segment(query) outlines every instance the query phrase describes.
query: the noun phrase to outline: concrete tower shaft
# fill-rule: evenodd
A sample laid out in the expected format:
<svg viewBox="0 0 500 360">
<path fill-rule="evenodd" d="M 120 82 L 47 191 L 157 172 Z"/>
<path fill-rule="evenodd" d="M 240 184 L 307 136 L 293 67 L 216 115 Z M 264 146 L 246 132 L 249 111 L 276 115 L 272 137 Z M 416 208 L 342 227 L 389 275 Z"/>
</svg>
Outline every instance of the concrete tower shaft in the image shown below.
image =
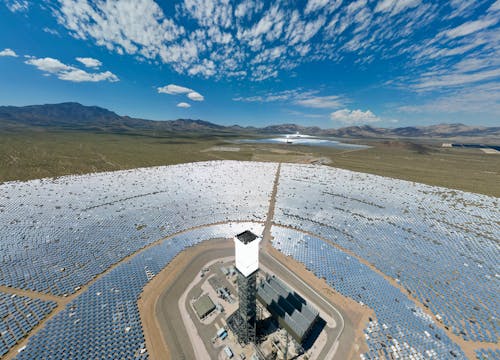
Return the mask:
<svg viewBox="0 0 500 360">
<path fill-rule="evenodd" d="M 238 337 L 241 343 L 255 342 L 256 324 L 256 283 L 257 271 L 259 268 L 259 246 L 261 239 L 256 235 L 249 231 L 245 231 L 234 238 L 235 246 L 235 264 L 237 271 L 237 278 L 239 302 L 239 306 L 235 321 L 235 326 Z"/>
</svg>

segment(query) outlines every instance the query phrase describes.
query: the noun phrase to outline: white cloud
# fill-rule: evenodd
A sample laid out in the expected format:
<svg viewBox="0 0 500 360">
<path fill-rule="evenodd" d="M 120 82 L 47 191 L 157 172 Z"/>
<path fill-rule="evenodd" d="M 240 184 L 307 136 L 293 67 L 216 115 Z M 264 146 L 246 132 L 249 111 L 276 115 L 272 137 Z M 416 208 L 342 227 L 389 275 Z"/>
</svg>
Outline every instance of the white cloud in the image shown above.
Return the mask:
<svg viewBox="0 0 500 360">
<path fill-rule="evenodd" d="M 165 86 L 157 88 L 158 93 L 163 93 L 173 95 L 177 95 L 186 94 L 188 98 L 194 101 L 203 101 L 204 97 L 199 93 L 189 88 L 173 84 L 170 84 Z"/>
<path fill-rule="evenodd" d="M 453 38 L 462 37 L 476 32 L 487 28 L 497 23 L 499 19 L 482 19 L 484 20 L 479 20 L 467 22 L 452 29 L 445 31 L 443 34 L 449 38 Z"/>
<path fill-rule="evenodd" d="M 24 12 L 28 10 L 30 5 L 28 1 L 26 0 L 5 0 L 5 4 L 10 11 L 14 13 L 17 12 Z"/>
<path fill-rule="evenodd" d="M 215 74 L 215 63 L 211 60 L 204 59 L 202 63 L 201 64 L 197 64 L 191 67 L 187 72 L 191 75 L 196 75 L 200 74 L 205 77 L 209 77 Z"/>
<path fill-rule="evenodd" d="M 251 8 L 252 8 L 252 2 L 248 0 L 238 4 L 238 5 L 235 10 L 235 15 L 237 18 L 241 18 L 248 14 L 249 13 Z"/>
<path fill-rule="evenodd" d="M 194 91 L 190 89 L 189 88 L 173 84 L 170 84 L 165 86 L 158 88 L 158 92 L 161 93 L 171 94 L 172 95 L 184 94 Z"/>
<path fill-rule="evenodd" d="M 441 1 L 405 0 L 359 0 L 353 1 L 331 0 L 307 0 L 300 9 L 295 2 L 270 2 L 246 0 L 235 2 L 228 0 L 183 0 L 164 11 L 155 0 L 92 1 L 88 0 L 58 0 L 54 13 L 59 23 L 78 39 L 89 40 L 118 54 L 127 54 L 169 65 L 173 71 L 185 75 L 209 78 L 249 78 L 256 81 L 271 79 L 304 63 L 316 61 L 342 62 L 349 54 L 359 59 L 353 66 L 362 66 L 378 60 L 398 57 L 398 63 L 408 72 L 418 74 L 423 68 L 454 61 L 467 52 L 478 54 L 487 47 L 492 58 L 499 55 L 499 40 L 493 33 L 498 22 L 495 11 L 500 7 L 500 0 L 486 6 L 487 0 L 476 1 L 460 0 Z M 448 12 L 467 22 L 449 30 Z M 182 25 L 189 24 L 189 31 Z"/>
<path fill-rule="evenodd" d="M 194 101 L 203 101 L 204 99 L 204 97 L 200 94 L 197 92 L 193 91 L 187 94 L 188 98 Z"/>
<path fill-rule="evenodd" d="M 438 96 L 435 96 L 421 104 L 417 105 L 405 105 L 398 108 L 399 111 L 409 113 L 423 113 L 434 114 L 438 113 L 447 114 L 461 114 L 466 113 L 475 116 L 486 113 L 500 116 L 500 84 L 495 83 L 481 85 L 471 88 L 465 88 L 455 92 Z"/>
<path fill-rule="evenodd" d="M 398 14 L 401 12 L 408 9 L 419 6 L 421 4 L 421 0 L 380 0 L 377 4 L 376 9 L 375 7 L 375 12 L 390 12 L 392 16 Z"/>
<path fill-rule="evenodd" d="M 240 3 L 235 9 L 234 13 L 236 18 L 244 18 L 249 19 L 256 13 L 262 10 L 264 4 L 260 1 L 252 0 L 245 0 Z"/>
<path fill-rule="evenodd" d="M 285 30 L 285 37 L 290 47 L 299 43 L 305 43 L 315 36 L 323 26 L 326 21 L 326 16 L 319 16 L 313 20 L 302 20 L 300 14 L 297 10 L 294 10 L 291 15 Z"/>
<path fill-rule="evenodd" d="M 286 47 L 284 46 L 278 46 L 276 47 L 270 48 L 265 50 L 261 52 L 253 59 L 251 63 L 254 64 L 260 63 L 259 64 L 267 62 L 272 62 L 281 56 L 286 52 Z"/>
<path fill-rule="evenodd" d="M 285 23 L 285 13 L 278 5 L 274 4 L 264 12 L 262 17 L 248 28 L 244 29 L 238 28 L 237 38 L 241 41 L 242 44 L 249 46 L 250 50 L 254 52 L 259 52 L 267 41 L 272 42 L 278 39 L 282 36 Z"/>
<path fill-rule="evenodd" d="M 304 13 L 307 14 L 323 9 L 329 2 L 331 0 L 308 0 L 308 1 L 305 8 Z"/>
<path fill-rule="evenodd" d="M 181 102 L 179 103 L 175 106 L 182 108 L 190 108 L 191 106 L 191 105 L 185 102 Z"/>
<path fill-rule="evenodd" d="M 78 57 L 75 59 L 87 67 L 92 68 L 98 68 L 102 65 L 101 61 L 98 60 L 93 58 L 87 57 Z"/>
<path fill-rule="evenodd" d="M 215 25 L 227 28 L 231 26 L 232 22 L 232 15 L 233 13 L 232 6 L 229 1 L 225 0 L 184 0 L 184 8 L 190 16 L 198 21 L 199 25 L 209 27 Z"/>
<path fill-rule="evenodd" d="M 18 55 L 12 49 L 8 48 L 4 49 L 5 50 L 0 51 L 0 57 L 18 57 Z"/>
<path fill-rule="evenodd" d="M 253 70 L 252 75 L 252 80 L 257 81 L 261 81 L 272 78 L 276 78 L 278 76 L 278 72 L 276 68 L 272 66 L 263 65 L 259 65 Z"/>
<path fill-rule="evenodd" d="M 276 92 L 269 92 L 262 95 L 256 95 L 244 97 L 242 96 L 233 98 L 234 101 L 245 102 L 263 102 L 261 103 L 270 102 L 289 102 L 297 105 L 298 101 L 316 98 L 315 94 L 319 92 L 316 90 L 305 90 L 301 88 L 296 88 L 298 89 L 287 90 Z M 329 98 L 328 96 L 324 98 Z"/>
<path fill-rule="evenodd" d="M 45 32 L 52 35 L 60 37 L 60 35 L 58 31 L 57 30 L 46 27 L 44 27 L 43 30 Z"/>
<path fill-rule="evenodd" d="M 161 52 L 171 50 L 168 44 L 185 32 L 183 27 L 177 25 L 165 16 L 162 10 L 154 0 L 119 1 L 103 1 L 91 3 L 86 0 L 60 0 L 60 7 L 55 11 L 59 23 L 67 28 L 74 37 L 81 39 L 93 38 L 99 46 L 104 46 L 110 50 L 132 54 L 139 54 L 147 58 L 159 57 Z"/>
<path fill-rule="evenodd" d="M 350 125 L 354 125 L 374 123 L 382 120 L 374 114 L 369 110 L 364 111 L 360 110 L 355 110 L 343 109 L 331 113 L 330 116 L 331 120 L 342 123 Z"/>
<path fill-rule="evenodd" d="M 462 86 L 483 81 L 492 80 L 500 78 L 500 68 L 466 73 L 455 72 L 435 75 L 432 73 L 423 77 L 418 83 L 414 84 L 413 88 L 417 90 L 425 90 L 442 89 L 448 87 Z"/>
<path fill-rule="evenodd" d="M 314 108 L 333 109 L 338 108 L 344 105 L 344 99 L 339 96 L 332 95 L 334 96 L 315 96 L 299 99 L 294 102 L 297 104 L 306 107 Z"/>
<path fill-rule="evenodd" d="M 375 8 L 375 12 L 387 12 L 391 11 L 397 1 L 398 0 L 380 0 L 377 4 Z"/>
<path fill-rule="evenodd" d="M 26 64 L 32 65 L 36 67 L 40 70 L 46 72 L 54 74 L 62 72 L 71 70 L 71 67 L 63 63 L 57 59 L 48 57 L 44 58 L 34 58 L 26 61 Z"/>
<path fill-rule="evenodd" d="M 343 96 L 336 95 L 322 96 L 317 96 L 318 90 L 305 90 L 301 88 L 276 92 L 271 92 L 260 95 L 242 96 L 234 97 L 232 101 L 245 102 L 249 102 L 268 103 L 273 102 L 286 103 L 292 106 L 299 106 L 304 108 L 317 109 L 326 109 L 333 110 L 341 107 L 350 102 L 351 101 Z M 293 110 L 289 110 L 289 113 L 306 117 L 312 117 L 323 118 L 328 115 L 316 114 L 307 114 L 303 112 Z"/>
<path fill-rule="evenodd" d="M 65 80 L 75 82 L 97 82 L 104 81 L 115 82 L 119 81 L 118 77 L 114 74 L 109 71 L 102 72 L 98 73 L 90 73 L 80 69 L 72 68 L 71 70 L 62 72 L 58 75 L 58 79 Z"/>
<path fill-rule="evenodd" d="M 116 82 L 120 80 L 116 75 L 109 71 L 97 73 L 91 73 L 69 65 L 64 64 L 60 60 L 48 57 L 44 58 L 36 58 L 32 57 L 25 61 L 25 63 L 36 67 L 47 74 L 53 74 L 62 80 L 76 82 L 98 82 L 103 81 Z"/>
<path fill-rule="evenodd" d="M 476 9 L 476 8 L 484 3 L 484 0 L 475 1 L 465 0 L 450 0 L 449 2 L 452 9 L 446 19 L 451 19 L 460 17 L 465 18 L 469 17 Z"/>
<path fill-rule="evenodd" d="M 492 4 L 488 10 L 488 12 L 499 11 L 500 11 L 500 0 L 497 0 L 496 2 Z"/>
</svg>

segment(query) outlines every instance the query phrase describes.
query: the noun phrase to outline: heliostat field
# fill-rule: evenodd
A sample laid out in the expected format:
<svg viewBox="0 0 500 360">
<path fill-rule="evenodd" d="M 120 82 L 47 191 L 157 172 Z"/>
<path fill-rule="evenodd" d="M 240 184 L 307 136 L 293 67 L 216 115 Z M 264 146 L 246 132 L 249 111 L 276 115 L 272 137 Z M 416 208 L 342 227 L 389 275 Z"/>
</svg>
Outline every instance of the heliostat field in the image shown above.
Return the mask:
<svg viewBox="0 0 500 360">
<path fill-rule="evenodd" d="M 227 161 L 217 161 L 9 183 L 0 184 L 0 331 L 0 355 L 10 358 L 148 358 L 137 303 L 143 287 L 180 252 L 205 240 L 216 238 L 231 238 L 237 233 L 249 228 L 261 234 L 271 201 L 275 201 L 272 234 L 274 247 L 302 263 L 340 294 L 374 310 L 376 317 L 364 326 L 368 351 L 362 356 L 367 359 L 398 357 L 422 359 L 467 358 L 498 358 L 499 302 L 498 240 L 500 236 L 500 204 L 497 198 L 321 166 Z M 276 198 L 271 200 L 274 182 L 278 184 Z"/>
</svg>

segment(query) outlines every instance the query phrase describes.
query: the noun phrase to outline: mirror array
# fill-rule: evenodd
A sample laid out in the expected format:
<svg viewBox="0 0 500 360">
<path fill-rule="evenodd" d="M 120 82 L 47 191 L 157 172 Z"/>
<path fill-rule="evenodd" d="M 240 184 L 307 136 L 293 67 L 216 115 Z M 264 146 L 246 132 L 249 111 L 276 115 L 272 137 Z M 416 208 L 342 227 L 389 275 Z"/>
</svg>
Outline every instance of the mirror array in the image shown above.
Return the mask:
<svg viewBox="0 0 500 360">
<path fill-rule="evenodd" d="M 82 286 L 125 257 L 160 239 L 186 229 L 209 224 L 233 221 L 265 221 L 277 164 L 226 161 L 218 162 L 185 164 L 173 166 L 148 168 L 19 182 L 0 183 L 0 281 L 0 285 L 64 296 L 74 293 Z M 20 338 L 16 336 L 13 342 L 8 336 L 4 343 L 8 351 Z"/>
<path fill-rule="evenodd" d="M 252 227 L 266 219 L 277 164 L 229 161 L 216 161 L 75 176 L 0 184 L 0 285 L 62 296 L 71 294 L 124 258 L 152 244 L 101 276 L 31 338 L 26 349 L 19 354 L 19 358 L 147 358 L 136 302 L 150 274 L 159 272 L 180 251 L 210 237 L 230 237 L 244 228 L 233 222 L 248 221 Z M 406 354 L 414 358 L 464 358 L 463 352 L 435 324 L 439 321 L 466 340 L 497 343 L 500 330 L 498 321 L 499 303 L 498 240 L 500 236 L 500 199 L 322 166 L 282 164 L 273 223 L 318 235 L 309 237 L 300 232 L 274 227 L 277 248 L 294 257 L 325 278 L 341 293 L 373 308 L 378 316 L 365 329 L 369 350 L 365 357 L 374 359 L 379 352 Z M 0 349 L 5 352 L 31 329 L 20 318 L 35 316 L 41 322 L 55 304 L 26 299 L 37 304 L 26 313 L 23 308 L 4 301 L 8 314 L 17 321 L 17 328 L 7 320 L 2 322 Z M 340 247 L 366 260 L 405 289 L 404 294 L 381 276 L 334 246 Z M 498 351 L 487 348 L 475 352 L 480 359 L 495 359 Z M 415 306 L 408 296 L 417 299 L 433 313 L 432 317 Z M 158 240 L 191 229 L 163 241 Z"/>
<path fill-rule="evenodd" d="M 365 330 L 365 338 L 370 351 L 363 355 L 362 359 L 378 359 L 382 358 L 391 359 L 442 359 L 454 357 L 462 359 L 466 359 L 460 348 L 450 340 L 444 331 L 438 328 L 430 316 L 426 314 L 404 295 L 400 290 L 393 286 L 385 279 L 355 258 L 315 237 L 287 228 L 273 227 L 272 232 L 274 239 L 273 244 L 278 250 L 302 263 L 319 278 L 324 278 L 330 286 L 343 295 L 352 299 L 374 310 L 377 319 L 372 319 Z"/>
<path fill-rule="evenodd" d="M 497 343 L 500 332 L 499 313 L 500 274 L 498 261 L 500 232 L 500 199 L 367 174 L 326 167 L 293 165 L 283 165 L 281 169 L 274 222 L 318 235 L 367 260 L 378 269 L 401 284 L 411 296 L 415 297 L 457 335 L 466 340 Z"/>
<path fill-rule="evenodd" d="M 478 360 L 500 360 L 500 350 L 496 349 L 497 350 L 491 349 L 480 349 L 482 350 L 477 350 L 476 352 Z"/>
<path fill-rule="evenodd" d="M 56 303 L 52 301 L 45 301 L 38 299 L 34 299 L 19 295 L 0 292 L 0 358 L 7 353 L 10 348 L 23 338 L 28 335 L 31 330 L 55 308 Z"/>
<path fill-rule="evenodd" d="M 257 234 L 261 234 L 263 229 L 262 224 L 241 222 L 209 226 L 185 232 L 168 239 L 137 254 L 131 260 L 121 263 L 96 281 L 81 295 L 67 305 L 65 309 L 48 321 L 44 328 L 30 339 L 27 346 L 16 358 L 21 359 L 49 359 L 53 358 L 68 359 L 144 359 L 148 358 L 137 302 L 145 285 L 157 274 L 180 252 L 205 240 L 216 238 L 231 238 L 237 233 L 249 229 Z M 198 274 L 192 274 L 193 278 Z"/>
<path fill-rule="evenodd" d="M 276 168 L 275 164 L 229 162 L 211 162 L 103 173 L 19 182 L 11 182 L 0 185 L 0 248 L 1 272 L 0 285 L 61 295 L 73 293 L 77 287 L 86 283 L 113 264 L 143 247 L 161 238 L 185 229 L 212 223 L 242 220 L 264 221 Z"/>
</svg>

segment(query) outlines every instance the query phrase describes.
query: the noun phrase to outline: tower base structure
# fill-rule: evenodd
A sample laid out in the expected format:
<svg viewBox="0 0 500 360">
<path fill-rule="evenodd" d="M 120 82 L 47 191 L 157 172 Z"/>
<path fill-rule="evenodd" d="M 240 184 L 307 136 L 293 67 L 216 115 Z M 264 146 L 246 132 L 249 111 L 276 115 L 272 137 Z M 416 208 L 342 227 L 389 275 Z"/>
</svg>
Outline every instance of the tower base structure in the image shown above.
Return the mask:
<svg viewBox="0 0 500 360">
<path fill-rule="evenodd" d="M 232 331 L 238 336 L 238 341 L 242 344 L 255 343 L 256 337 L 256 294 L 257 290 L 256 287 L 257 271 L 245 277 L 241 272 L 237 270 L 237 278 L 238 290 L 239 306 L 238 310 L 229 317 L 227 321 Z"/>
</svg>

